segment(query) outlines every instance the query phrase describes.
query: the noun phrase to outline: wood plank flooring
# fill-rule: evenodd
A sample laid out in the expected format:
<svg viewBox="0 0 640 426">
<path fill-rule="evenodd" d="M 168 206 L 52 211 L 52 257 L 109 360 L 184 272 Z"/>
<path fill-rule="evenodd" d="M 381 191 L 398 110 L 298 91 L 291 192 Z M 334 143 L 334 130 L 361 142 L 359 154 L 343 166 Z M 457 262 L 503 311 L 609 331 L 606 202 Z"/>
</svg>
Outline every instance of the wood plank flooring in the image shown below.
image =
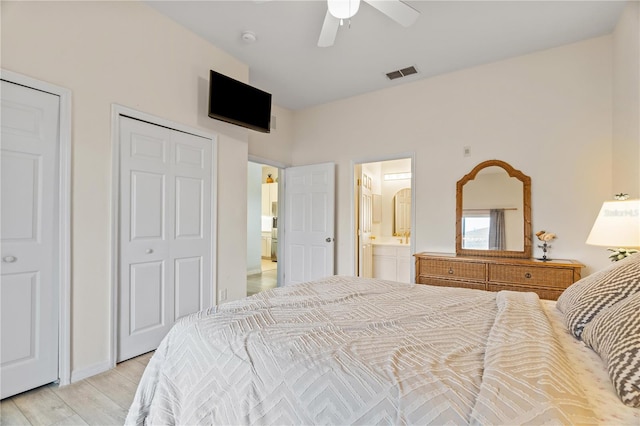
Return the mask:
<svg viewBox="0 0 640 426">
<path fill-rule="evenodd" d="M 0 401 L 0 425 L 122 425 L 134 396 L 140 378 L 153 353 L 151 352 L 118 364 L 114 369 L 63 387 L 53 384 L 46 385 Z"/>
<path fill-rule="evenodd" d="M 274 288 L 277 286 L 277 263 L 267 259 L 262 259 L 262 272 L 260 273 L 247 276 L 247 297 L 262 291 Z"/>
</svg>

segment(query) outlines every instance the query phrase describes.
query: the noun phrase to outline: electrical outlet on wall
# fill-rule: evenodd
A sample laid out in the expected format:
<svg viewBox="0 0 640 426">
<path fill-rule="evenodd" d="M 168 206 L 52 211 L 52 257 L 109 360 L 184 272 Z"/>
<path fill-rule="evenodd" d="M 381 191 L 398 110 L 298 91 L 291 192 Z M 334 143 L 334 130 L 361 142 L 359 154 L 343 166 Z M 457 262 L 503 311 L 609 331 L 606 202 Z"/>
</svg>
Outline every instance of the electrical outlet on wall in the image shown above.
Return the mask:
<svg viewBox="0 0 640 426">
<path fill-rule="evenodd" d="M 471 155 L 471 147 L 469 146 L 464 146 L 463 149 L 463 156 L 466 157 L 470 157 Z"/>
<path fill-rule="evenodd" d="M 219 291 L 219 295 L 218 300 L 220 302 L 225 301 L 227 298 L 227 289 L 223 289 Z"/>
</svg>

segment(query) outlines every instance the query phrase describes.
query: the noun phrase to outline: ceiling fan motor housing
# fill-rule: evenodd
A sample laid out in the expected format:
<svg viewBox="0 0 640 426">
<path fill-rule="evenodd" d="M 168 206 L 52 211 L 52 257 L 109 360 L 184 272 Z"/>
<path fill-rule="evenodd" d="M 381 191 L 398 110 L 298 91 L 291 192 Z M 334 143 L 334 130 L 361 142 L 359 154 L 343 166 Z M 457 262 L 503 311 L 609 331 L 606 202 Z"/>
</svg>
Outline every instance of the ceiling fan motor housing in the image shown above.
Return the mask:
<svg viewBox="0 0 640 426">
<path fill-rule="evenodd" d="M 355 15 L 359 11 L 360 0 L 328 0 L 328 9 L 331 14 L 335 17 L 339 19 L 348 19 Z"/>
</svg>

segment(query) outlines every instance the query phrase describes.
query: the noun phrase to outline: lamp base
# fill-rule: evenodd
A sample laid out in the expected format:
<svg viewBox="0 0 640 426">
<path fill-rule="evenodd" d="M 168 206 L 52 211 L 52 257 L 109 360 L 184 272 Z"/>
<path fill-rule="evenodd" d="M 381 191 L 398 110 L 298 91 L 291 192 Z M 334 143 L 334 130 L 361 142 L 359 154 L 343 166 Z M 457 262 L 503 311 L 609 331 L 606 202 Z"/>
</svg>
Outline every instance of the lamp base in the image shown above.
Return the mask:
<svg viewBox="0 0 640 426">
<path fill-rule="evenodd" d="M 544 262 L 549 261 L 553 260 L 552 259 L 545 257 L 541 257 L 543 258 L 536 258 L 536 260 L 539 260 Z"/>
</svg>

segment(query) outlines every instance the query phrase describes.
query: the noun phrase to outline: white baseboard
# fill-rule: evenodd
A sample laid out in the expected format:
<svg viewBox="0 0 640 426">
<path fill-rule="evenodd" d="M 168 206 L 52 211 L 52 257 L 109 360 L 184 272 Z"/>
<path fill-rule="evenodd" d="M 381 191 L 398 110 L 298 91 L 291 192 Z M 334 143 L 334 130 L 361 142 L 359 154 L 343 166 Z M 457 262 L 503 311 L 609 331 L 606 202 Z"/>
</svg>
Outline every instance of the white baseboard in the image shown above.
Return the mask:
<svg viewBox="0 0 640 426">
<path fill-rule="evenodd" d="M 107 361 L 101 363 L 95 364 L 86 368 L 81 369 L 77 370 L 73 370 L 71 374 L 71 383 L 73 383 L 87 378 L 107 371 L 111 369 L 111 364 Z"/>
<path fill-rule="evenodd" d="M 259 274 L 262 272 L 261 268 L 257 269 L 247 270 L 247 276 Z"/>
</svg>

